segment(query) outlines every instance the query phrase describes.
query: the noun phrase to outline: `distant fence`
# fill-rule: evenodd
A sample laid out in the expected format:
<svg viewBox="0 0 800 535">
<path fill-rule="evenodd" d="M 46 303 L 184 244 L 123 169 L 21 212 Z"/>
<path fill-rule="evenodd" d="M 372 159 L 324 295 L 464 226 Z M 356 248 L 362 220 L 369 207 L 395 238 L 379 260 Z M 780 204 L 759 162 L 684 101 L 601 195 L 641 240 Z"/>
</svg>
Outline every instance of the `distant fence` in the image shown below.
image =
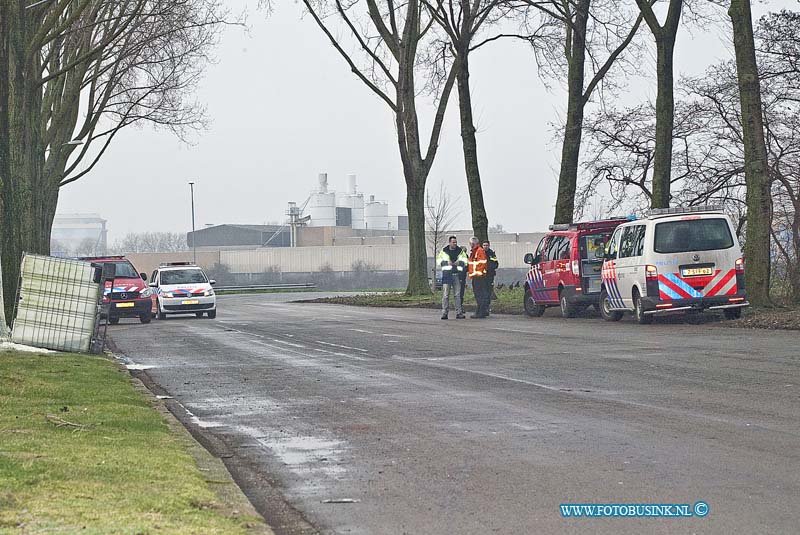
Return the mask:
<svg viewBox="0 0 800 535">
<path fill-rule="evenodd" d="M 308 283 L 303 284 L 277 284 L 255 285 L 231 286 L 215 286 L 214 289 L 219 292 L 234 291 L 246 291 L 251 290 L 255 291 L 262 290 L 298 290 L 315 289 L 316 285 Z"/>
</svg>

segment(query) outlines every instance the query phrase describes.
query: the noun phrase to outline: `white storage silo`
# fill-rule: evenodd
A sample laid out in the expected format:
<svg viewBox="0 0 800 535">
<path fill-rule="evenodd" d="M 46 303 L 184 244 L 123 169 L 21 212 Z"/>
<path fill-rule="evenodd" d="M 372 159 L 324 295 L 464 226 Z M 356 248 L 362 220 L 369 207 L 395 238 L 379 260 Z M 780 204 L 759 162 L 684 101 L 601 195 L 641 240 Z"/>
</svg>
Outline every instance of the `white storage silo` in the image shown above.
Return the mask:
<svg viewBox="0 0 800 535">
<path fill-rule="evenodd" d="M 365 227 L 370 230 L 388 230 L 389 228 L 390 219 L 388 213 L 389 208 L 387 203 L 384 201 L 376 201 L 374 195 L 370 195 L 369 201 L 366 203 L 364 213 Z"/>
<path fill-rule="evenodd" d="M 317 191 L 311 194 L 308 207 L 308 213 L 312 216 L 308 226 L 320 227 L 321 226 L 336 226 L 336 196 L 334 192 L 329 192 L 327 185 L 327 174 L 322 172 L 319 176 L 319 186 Z"/>
<path fill-rule="evenodd" d="M 350 174 L 348 177 L 348 192 L 344 195 L 337 195 L 337 206 L 342 207 L 350 208 L 351 212 L 352 222 L 351 227 L 354 229 L 365 229 L 364 212 L 364 198 L 363 194 L 357 192 L 356 175 Z"/>
</svg>

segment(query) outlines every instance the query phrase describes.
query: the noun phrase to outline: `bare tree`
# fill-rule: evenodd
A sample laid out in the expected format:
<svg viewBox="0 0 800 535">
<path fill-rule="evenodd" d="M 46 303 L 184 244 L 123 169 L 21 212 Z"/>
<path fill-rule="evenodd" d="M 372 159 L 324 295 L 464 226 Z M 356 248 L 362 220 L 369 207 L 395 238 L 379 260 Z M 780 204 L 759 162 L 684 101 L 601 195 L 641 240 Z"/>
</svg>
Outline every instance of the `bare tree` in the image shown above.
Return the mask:
<svg viewBox="0 0 800 535">
<path fill-rule="evenodd" d="M 420 121 L 417 109 L 418 86 L 417 82 L 418 66 L 422 54 L 435 55 L 428 47 L 427 38 L 434 22 L 423 7 L 421 0 L 411 0 L 397 5 L 391 0 L 380 4 L 374 0 L 357 0 L 344 4 L 339 0 L 302 0 L 313 19 L 356 76 L 387 105 L 394 115 L 397 139 L 406 186 L 409 223 L 409 276 L 407 294 L 412 295 L 429 293 L 425 236 L 425 187 L 437 150 L 446 108 L 456 75 L 456 69 L 445 52 L 440 55 L 443 84 L 436 91 L 437 103 L 426 148 L 420 130 Z M 355 47 L 366 60 L 366 64 L 361 67 L 347 49 L 346 39 L 335 37 L 335 23 L 330 20 L 335 19 L 345 26 Z M 367 13 L 367 17 L 359 18 L 357 12 L 361 7 Z"/>
<path fill-rule="evenodd" d="M 426 214 L 427 238 L 430 247 L 431 255 L 435 258 L 447 242 L 446 237 L 447 233 L 451 231 L 456 219 L 459 215 L 456 208 L 457 200 L 452 198 L 443 182 L 439 185 L 438 192 L 432 196 L 429 190 L 427 193 L 425 210 Z"/>
<path fill-rule="evenodd" d="M 670 193 L 674 113 L 674 67 L 673 54 L 683 6 L 685 0 L 669 0 L 669 5 L 664 24 L 660 23 L 649 0 L 635 0 L 643 16 L 654 37 L 656 45 L 657 63 L 656 134 L 655 152 L 653 162 L 653 173 L 651 205 L 654 209 L 668 207 L 670 202 Z"/>
<path fill-rule="evenodd" d="M 736 62 L 727 61 L 711 67 L 701 77 L 684 79 L 678 86 L 680 98 L 676 104 L 673 137 L 674 150 L 670 178 L 673 199 L 679 204 L 722 203 L 733 217 L 745 246 L 752 238 L 749 231 L 750 219 L 746 163 L 745 128 Z M 756 29 L 756 58 L 759 70 L 761 110 L 765 140 L 766 162 L 772 205 L 768 229 L 772 249 L 748 263 L 748 270 L 769 268 L 770 258 L 777 259 L 772 271 L 784 282 L 793 300 L 800 301 L 800 98 L 800 13 L 780 12 L 763 17 Z M 656 129 L 652 103 L 638 107 L 597 113 L 587 121 L 588 158 L 579 201 L 584 205 L 591 200 L 602 183 L 606 182 L 615 205 L 640 210 L 649 204 Z M 769 236 L 764 238 L 769 248 Z"/>
<path fill-rule="evenodd" d="M 478 157 L 476 130 L 474 123 L 472 99 L 470 84 L 470 53 L 490 41 L 486 40 L 475 44 L 475 39 L 485 27 L 493 23 L 510 8 L 501 0 L 423 0 L 429 11 L 438 25 L 448 38 L 447 47 L 453 56 L 456 69 L 456 83 L 458 91 L 462 145 L 471 210 L 473 233 L 482 240 L 488 239 L 488 222 L 483 195 Z"/>
<path fill-rule="evenodd" d="M 0 235 L 5 234 L 7 227 L 6 214 L 3 191 L 5 191 L 4 183 L 9 179 L 8 144 L 2 140 L 8 139 L 9 132 L 8 119 L 9 91 L 7 72 L 9 72 L 8 49 L 8 11 L 5 0 L 0 0 L 0 215 Z M 2 242 L 0 242 L 0 339 L 8 337 L 8 331 L 5 311 L 4 288 L 2 272 L 2 264 L 3 251 Z"/>
<path fill-rule="evenodd" d="M 575 203 L 585 109 L 597 89 L 603 83 L 612 67 L 619 64 L 622 55 L 632 42 L 643 20 L 643 15 L 632 16 L 622 2 L 599 0 L 522 0 L 522 4 L 534 9 L 545 19 L 556 23 L 558 40 L 551 40 L 551 46 L 540 46 L 538 39 L 531 40 L 535 50 L 540 50 L 539 59 L 547 64 L 546 73 L 560 77 L 565 77 L 568 95 L 566 117 L 563 134 L 558 193 L 554 218 L 554 223 L 571 223 L 575 215 Z M 591 69 L 587 83 L 587 60 Z M 547 27 L 547 23 L 542 23 L 537 28 Z"/>
<path fill-rule="evenodd" d="M 91 172 L 121 128 L 141 122 L 167 128 L 180 135 L 203 126 L 203 109 L 190 97 L 223 19 L 219 0 L 55 0 L 33 3 L 14 0 L 3 0 L 0 16 L 8 30 L 3 33 L 6 53 L 1 78 L 8 78 L 7 96 L 0 95 L 8 104 L 7 135 L 0 135 L 0 154 L 8 154 L 1 194 L 4 203 L 3 256 L 6 294 L 13 294 L 17 282 L 20 251 L 49 252 L 50 233 L 60 188 Z"/>
</svg>

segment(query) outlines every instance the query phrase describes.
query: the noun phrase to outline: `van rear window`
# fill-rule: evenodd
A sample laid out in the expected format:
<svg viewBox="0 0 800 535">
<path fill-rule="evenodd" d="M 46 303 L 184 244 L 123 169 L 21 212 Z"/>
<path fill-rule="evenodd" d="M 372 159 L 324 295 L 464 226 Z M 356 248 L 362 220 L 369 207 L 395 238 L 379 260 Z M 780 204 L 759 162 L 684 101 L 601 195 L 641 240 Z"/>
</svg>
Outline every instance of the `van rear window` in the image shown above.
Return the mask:
<svg viewBox="0 0 800 535">
<path fill-rule="evenodd" d="M 727 220 L 722 218 L 708 218 L 706 219 L 698 219 L 662 222 L 655 225 L 654 250 L 658 253 L 675 253 L 733 248 L 734 243 Z"/>
</svg>

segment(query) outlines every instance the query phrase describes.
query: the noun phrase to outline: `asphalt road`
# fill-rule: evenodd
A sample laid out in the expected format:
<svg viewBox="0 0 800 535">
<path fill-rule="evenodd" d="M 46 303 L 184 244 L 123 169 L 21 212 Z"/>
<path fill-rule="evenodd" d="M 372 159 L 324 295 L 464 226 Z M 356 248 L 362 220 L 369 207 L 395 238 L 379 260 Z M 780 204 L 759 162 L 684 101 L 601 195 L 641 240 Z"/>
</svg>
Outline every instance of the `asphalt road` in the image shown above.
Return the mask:
<svg viewBox="0 0 800 535">
<path fill-rule="evenodd" d="M 280 302 L 305 295 L 221 296 L 218 319 L 175 318 L 144 325 L 125 320 L 110 333 L 118 350 L 157 392 L 174 398 L 168 405 L 210 450 L 223 458 L 247 495 L 279 533 L 432 534 L 635 533 L 797 533 L 800 480 L 800 339 L 797 333 L 732 329 L 716 324 L 700 325 L 609 323 L 590 318 L 562 320 L 549 311 L 544 318 L 494 316 L 487 320 L 439 320 L 437 310 L 377 309 Z M 685 503 L 708 502 L 709 516 L 688 518 L 564 519 L 558 507 L 563 503 Z"/>
</svg>

